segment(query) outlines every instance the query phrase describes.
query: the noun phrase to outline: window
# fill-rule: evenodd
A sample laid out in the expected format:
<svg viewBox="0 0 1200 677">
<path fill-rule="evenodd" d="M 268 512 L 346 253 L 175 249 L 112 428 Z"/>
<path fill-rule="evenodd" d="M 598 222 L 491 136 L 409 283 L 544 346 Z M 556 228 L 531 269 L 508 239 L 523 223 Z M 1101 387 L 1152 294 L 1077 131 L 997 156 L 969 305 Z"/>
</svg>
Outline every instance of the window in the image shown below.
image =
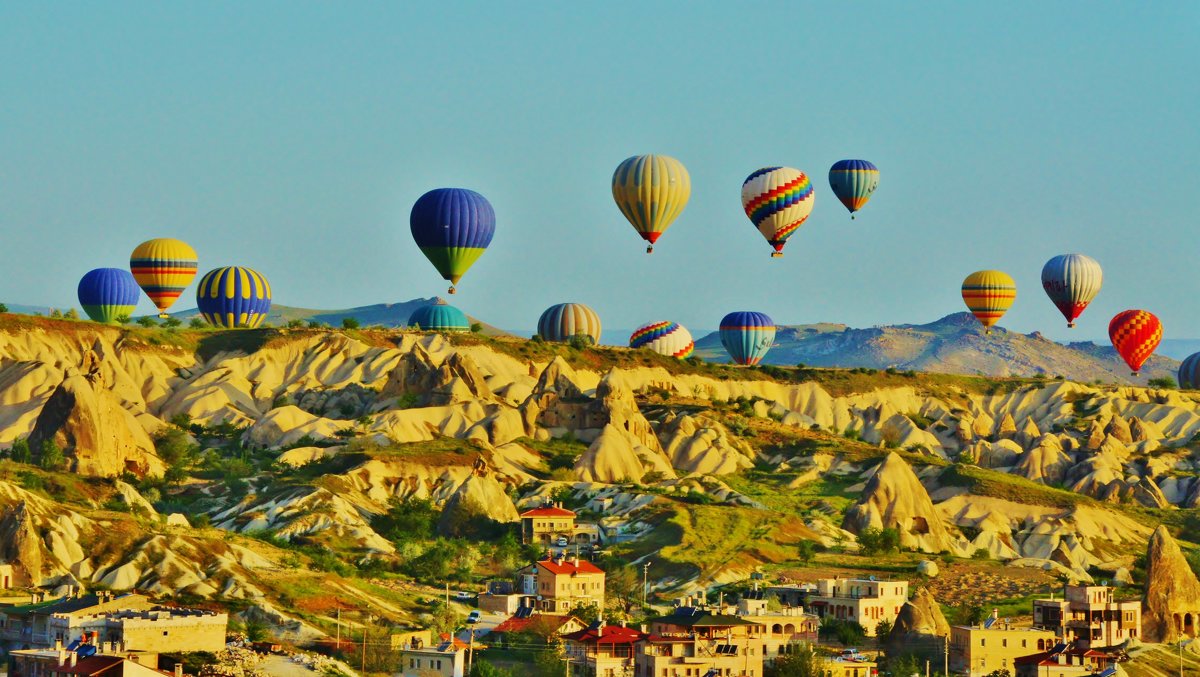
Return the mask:
<svg viewBox="0 0 1200 677">
<path fill-rule="evenodd" d="M 162 633 L 163 637 L 168 636 L 168 631 L 166 630 L 165 629 Z"/>
<path fill-rule="evenodd" d="M 1007 647 L 1007 638 L 1003 638 L 1002 641 L 1002 647 Z"/>
<path fill-rule="evenodd" d="M 1027 645 L 1027 640 L 1023 639 L 1022 638 L 1021 643 L 1022 648 L 1025 648 Z"/>
<path fill-rule="evenodd" d="M 986 638 L 981 638 L 980 641 L 980 646 L 986 646 Z"/>
</svg>

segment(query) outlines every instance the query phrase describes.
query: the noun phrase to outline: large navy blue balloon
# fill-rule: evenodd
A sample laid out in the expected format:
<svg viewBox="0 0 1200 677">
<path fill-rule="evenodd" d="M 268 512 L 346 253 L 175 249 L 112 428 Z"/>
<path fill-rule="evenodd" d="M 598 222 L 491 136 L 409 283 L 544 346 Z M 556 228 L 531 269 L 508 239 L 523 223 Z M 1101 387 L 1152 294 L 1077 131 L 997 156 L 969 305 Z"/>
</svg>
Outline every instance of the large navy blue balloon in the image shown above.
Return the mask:
<svg viewBox="0 0 1200 677">
<path fill-rule="evenodd" d="M 270 284 L 263 275 L 252 269 L 234 266 L 215 269 L 205 274 L 197 288 L 197 304 L 199 312 L 210 324 L 227 328 L 254 328 L 259 326 L 270 311 L 272 296 Z"/>
<path fill-rule="evenodd" d="M 130 316 L 135 310 L 141 291 L 134 277 L 128 270 L 115 268 L 100 268 L 89 271 L 81 278 L 77 290 L 79 302 L 88 316 L 96 322 L 114 322 L 121 318 Z"/>
<path fill-rule="evenodd" d="M 410 216 L 410 228 L 416 244 L 444 278 L 452 283 L 448 293 L 454 293 L 456 284 L 490 244 L 495 230 L 495 213 L 488 200 L 475 191 L 459 188 L 440 188 L 428 192 L 419 198 L 413 207 Z"/>
<path fill-rule="evenodd" d="M 756 365 L 763 359 L 772 345 L 776 332 L 776 326 L 772 319 L 764 313 L 751 311 L 735 311 L 725 316 L 720 323 L 719 334 L 722 344 L 735 362 L 742 365 Z"/>
</svg>

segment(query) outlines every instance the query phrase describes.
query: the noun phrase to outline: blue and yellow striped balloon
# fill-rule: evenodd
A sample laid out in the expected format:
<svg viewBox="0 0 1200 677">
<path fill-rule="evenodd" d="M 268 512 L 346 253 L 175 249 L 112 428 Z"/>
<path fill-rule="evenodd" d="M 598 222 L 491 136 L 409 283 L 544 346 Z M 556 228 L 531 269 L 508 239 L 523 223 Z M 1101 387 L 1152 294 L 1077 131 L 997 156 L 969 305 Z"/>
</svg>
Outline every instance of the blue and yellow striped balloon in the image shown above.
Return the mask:
<svg viewBox="0 0 1200 677">
<path fill-rule="evenodd" d="M 839 161 L 832 166 L 829 172 L 829 182 L 833 193 L 850 212 L 852 216 L 865 205 L 879 185 L 879 169 L 867 160 L 848 159 Z"/>
<path fill-rule="evenodd" d="M 776 332 L 776 326 L 772 319 L 764 313 L 751 311 L 736 311 L 726 315 L 721 321 L 719 329 L 720 340 L 735 363 L 743 365 L 756 365 L 764 358 L 773 344 Z"/>
<path fill-rule="evenodd" d="M 654 244 L 685 208 L 690 197 L 690 176 L 682 163 L 674 158 L 663 155 L 643 155 L 627 158 L 615 170 L 612 181 L 612 194 L 619 209 L 635 230 L 648 244 L 646 252 L 652 253 Z"/>
<path fill-rule="evenodd" d="M 81 278 L 77 289 L 78 299 L 85 313 L 94 321 L 106 323 L 116 322 L 123 317 L 128 318 L 134 312 L 140 293 L 139 286 L 131 273 L 126 270 L 114 268 L 100 268 L 89 271 Z"/>
<path fill-rule="evenodd" d="M 453 306 L 441 302 L 435 304 L 419 307 L 410 315 L 408 326 L 427 331 L 448 332 L 465 332 L 470 330 L 470 322 L 465 313 Z"/>
<path fill-rule="evenodd" d="M 272 298 L 270 285 L 263 275 L 249 268 L 233 266 L 215 269 L 205 274 L 197 287 L 197 303 L 200 313 L 210 324 L 227 328 L 254 328 L 260 325 L 269 312 Z"/>
</svg>

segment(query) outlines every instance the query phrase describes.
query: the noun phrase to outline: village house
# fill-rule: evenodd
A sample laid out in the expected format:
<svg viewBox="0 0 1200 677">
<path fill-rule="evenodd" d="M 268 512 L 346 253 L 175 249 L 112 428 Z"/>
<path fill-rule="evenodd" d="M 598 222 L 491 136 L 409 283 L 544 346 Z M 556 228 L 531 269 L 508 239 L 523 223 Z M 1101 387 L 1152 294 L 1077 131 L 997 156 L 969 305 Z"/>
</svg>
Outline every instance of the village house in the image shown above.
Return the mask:
<svg viewBox="0 0 1200 677">
<path fill-rule="evenodd" d="M 949 666 L 954 673 L 977 677 L 1001 670 L 1015 671 L 1016 659 L 1050 650 L 1058 643 L 1053 631 L 1033 628 L 1015 628 L 1005 622 L 1001 622 L 994 615 L 979 626 L 952 626 L 949 652 Z"/>
<path fill-rule="evenodd" d="M 859 623 L 870 637 L 875 636 L 877 625 L 884 620 L 893 625 L 907 599 L 909 586 L 908 581 L 881 581 L 872 579 L 858 579 L 837 578 L 818 580 L 812 590 L 807 593 L 807 603 L 810 609 L 822 618 L 830 618 Z"/>
<path fill-rule="evenodd" d="M 15 585 L 14 573 L 13 568 L 10 564 L 4 563 L 0 563 L 0 590 L 5 590 L 9 589 Z"/>
<path fill-rule="evenodd" d="M 807 613 L 802 606 L 782 606 L 774 597 L 759 589 L 755 588 L 745 593 L 738 601 L 735 614 L 740 618 L 756 624 L 764 645 L 764 660 L 769 663 L 779 654 L 788 652 L 789 647 L 803 642 L 816 643 L 820 620 L 815 614 Z"/>
<path fill-rule="evenodd" d="M 605 572 L 593 564 L 577 557 L 569 559 L 561 555 L 555 558 L 549 558 L 536 563 L 536 579 L 537 609 L 549 613 L 566 613 L 579 606 L 594 606 L 600 609 L 604 607 L 605 587 Z"/>
<path fill-rule="evenodd" d="M 757 625 L 738 616 L 715 613 L 692 607 L 677 607 L 671 615 L 654 619 L 650 622 L 648 638 L 644 639 L 635 654 L 634 677 L 763 677 L 763 641 Z"/>
<path fill-rule="evenodd" d="M 60 644 L 50 649 L 17 650 L 10 652 L 8 662 L 8 677 L 69 677 L 92 676 L 115 677 L 162 677 L 166 675 L 182 677 L 182 663 L 176 664 L 175 672 L 171 673 L 158 670 L 158 654 L 127 649 L 118 645 L 108 644 L 82 645 L 72 649 L 65 648 Z"/>
<path fill-rule="evenodd" d="M 55 637 L 63 636 L 65 641 L 77 640 L 82 636 L 91 636 L 93 642 L 116 642 L 129 649 L 157 653 L 180 652 L 218 652 L 224 648 L 229 615 L 207 610 L 180 608 L 156 607 L 150 609 L 105 611 L 90 614 L 78 612 L 70 614 L 56 613 L 49 618 L 50 634 Z"/>
<path fill-rule="evenodd" d="M 822 677 L 874 677 L 878 672 L 877 662 L 861 656 L 856 657 L 838 656 L 821 663 Z"/>
<path fill-rule="evenodd" d="M 468 645 L 453 637 L 448 637 L 435 646 L 417 646 L 411 645 L 401 650 L 402 677 L 463 677 L 465 672 L 465 661 Z"/>
<path fill-rule="evenodd" d="M 589 545 L 598 542 L 600 533 L 598 527 L 591 525 L 576 525 L 576 512 L 561 507 L 561 502 L 533 508 L 520 513 L 521 525 L 522 543 L 563 547 L 576 544 Z"/>
<path fill-rule="evenodd" d="M 634 674 L 636 653 L 640 643 L 647 638 L 646 633 L 622 626 L 609 626 L 602 620 L 586 629 L 564 635 L 564 646 L 571 673 L 577 677 L 630 677 Z"/>
<path fill-rule="evenodd" d="M 104 613 L 131 610 L 145 610 L 155 605 L 145 596 L 138 594 L 117 595 L 103 591 L 98 593 L 60 598 L 47 601 L 43 593 L 35 593 L 28 604 L 9 606 L 0 606 L 0 641 L 10 647 L 50 648 L 57 642 L 65 644 L 81 635 L 83 621 Z"/>
<path fill-rule="evenodd" d="M 523 607 L 516 614 L 497 625 L 489 634 L 490 642 L 503 646 L 510 643 L 512 636 L 526 633 L 548 638 L 578 632 L 586 627 L 584 623 L 574 616 L 562 614 L 536 613 L 531 607 Z"/>
<path fill-rule="evenodd" d="M 1015 659 L 1014 677 L 1086 677 L 1101 674 L 1115 664 L 1115 656 L 1103 651 L 1074 646 L 1062 642 L 1047 651 Z"/>
<path fill-rule="evenodd" d="M 1101 585 L 1066 585 L 1062 599 L 1040 599 L 1033 602 L 1033 627 L 1054 631 L 1062 641 L 1086 648 L 1115 646 L 1124 643 L 1128 638 L 1139 638 L 1141 625 L 1141 600 L 1115 601 L 1113 587 Z"/>
</svg>

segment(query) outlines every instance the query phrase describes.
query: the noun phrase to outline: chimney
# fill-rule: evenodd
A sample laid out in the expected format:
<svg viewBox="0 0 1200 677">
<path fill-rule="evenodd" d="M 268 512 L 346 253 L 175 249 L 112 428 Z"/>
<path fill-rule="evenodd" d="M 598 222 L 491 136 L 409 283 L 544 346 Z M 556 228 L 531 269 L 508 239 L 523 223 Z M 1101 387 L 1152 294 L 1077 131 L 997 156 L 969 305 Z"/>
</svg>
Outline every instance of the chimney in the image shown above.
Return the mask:
<svg viewBox="0 0 1200 677">
<path fill-rule="evenodd" d="M 69 652 L 69 667 L 75 667 L 77 663 L 77 652 Z"/>
<path fill-rule="evenodd" d="M 182 662 L 176 662 L 174 669 L 174 673 L 175 677 L 183 677 L 183 666 Z"/>
<path fill-rule="evenodd" d="M 993 608 L 991 616 L 993 620 L 998 620 L 998 608 Z"/>
<path fill-rule="evenodd" d="M 54 648 L 57 652 L 57 650 L 61 650 L 63 647 L 62 640 L 60 639 L 56 639 Z"/>
</svg>

